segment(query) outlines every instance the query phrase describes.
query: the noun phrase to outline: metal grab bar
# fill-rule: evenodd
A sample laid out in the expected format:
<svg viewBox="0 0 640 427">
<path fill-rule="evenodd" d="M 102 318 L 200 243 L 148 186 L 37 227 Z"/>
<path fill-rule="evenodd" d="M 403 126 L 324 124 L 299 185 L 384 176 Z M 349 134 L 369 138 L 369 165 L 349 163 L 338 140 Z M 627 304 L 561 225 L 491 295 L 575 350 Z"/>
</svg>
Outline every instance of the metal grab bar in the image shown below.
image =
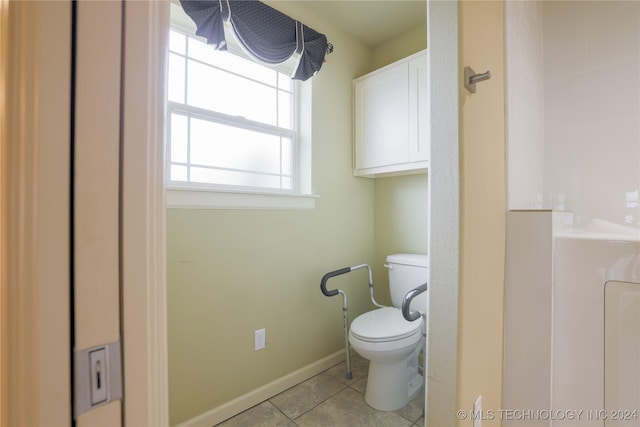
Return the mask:
<svg viewBox="0 0 640 427">
<path fill-rule="evenodd" d="M 402 303 L 402 313 L 404 318 L 409 321 L 414 321 L 421 317 L 421 311 L 413 312 L 410 311 L 410 305 L 413 299 L 420 294 L 428 290 L 428 283 L 424 283 L 424 284 L 417 287 L 408 292 L 405 296 Z"/>
<path fill-rule="evenodd" d="M 412 300 L 419 295 L 428 290 L 428 282 L 425 283 L 413 289 L 406 293 L 403 299 L 402 306 L 401 308 L 403 316 L 406 320 L 411 322 L 416 320 L 421 317 L 424 317 L 421 327 L 422 331 L 422 352 L 424 360 L 422 371 L 425 379 L 427 376 L 427 359 L 428 361 L 427 352 L 427 348 L 428 348 L 426 335 L 427 327 L 427 312 L 415 311 L 417 312 L 410 312 L 410 307 Z M 425 415 L 425 406 L 421 414 Z"/>
<path fill-rule="evenodd" d="M 347 267 L 327 273 L 322 278 L 320 287 L 323 294 L 328 297 L 336 295 L 342 291 L 338 290 L 339 289 L 329 290 L 326 287 L 327 280 L 333 277 L 344 274 L 359 269 L 365 268 L 368 270 L 370 298 L 374 306 L 381 308 L 386 306 L 377 303 L 374 297 L 372 271 L 371 267 L 367 264 L 361 264 L 351 267 Z"/>
<path fill-rule="evenodd" d="M 329 297 L 337 295 L 340 291 L 338 289 L 332 290 L 327 290 L 326 285 L 329 278 L 337 276 L 343 274 L 351 272 L 351 267 L 344 268 L 327 273 L 322 277 L 320 286 L 322 292 L 325 296 Z"/>
<path fill-rule="evenodd" d="M 358 269 L 365 268 L 368 270 L 370 298 L 374 306 L 381 308 L 385 307 L 385 306 L 378 303 L 376 301 L 374 297 L 374 293 L 373 289 L 374 289 L 372 274 L 372 270 L 371 267 L 367 264 L 361 264 L 350 268 L 352 269 L 350 270 L 352 271 Z"/>
<path fill-rule="evenodd" d="M 336 276 L 348 273 L 355 270 L 367 267 L 369 275 L 369 286 L 371 299 L 374 305 L 381 308 L 384 307 L 375 301 L 373 293 L 373 286 L 372 271 L 369 265 L 365 264 L 361 264 L 353 267 L 347 267 L 327 273 L 322 277 L 320 287 L 322 292 L 325 296 L 330 297 L 340 294 L 343 296 L 343 319 L 345 335 L 346 376 L 347 379 L 352 379 L 352 375 L 350 361 L 350 351 L 348 339 L 348 329 L 349 325 L 348 320 L 348 312 L 347 297 L 345 292 L 339 289 L 328 290 L 326 286 L 329 279 Z"/>
<path fill-rule="evenodd" d="M 320 287 L 322 292 L 325 296 L 329 297 L 341 294 L 343 298 L 343 323 L 345 334 L 345 346 L 346 368 L 346 378 L 350 380 L 353 378 L 351 369 L 349 344 L 348 339 L 348 306 L 346 293 L 339 289 L 327 290 L 326 285 L 329 278 L 351 272 L 353 268 L 349 267 L 344 268 L 327 273 L 322 277 Z"/>
</svg>

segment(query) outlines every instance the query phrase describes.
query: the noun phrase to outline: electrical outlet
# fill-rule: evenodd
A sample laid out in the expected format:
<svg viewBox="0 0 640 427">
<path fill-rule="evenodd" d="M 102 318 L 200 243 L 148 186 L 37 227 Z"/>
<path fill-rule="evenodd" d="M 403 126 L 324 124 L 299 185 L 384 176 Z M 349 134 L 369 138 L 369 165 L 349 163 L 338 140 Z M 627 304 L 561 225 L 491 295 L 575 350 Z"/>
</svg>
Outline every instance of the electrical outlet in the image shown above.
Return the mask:
<svg viewBox="0 0 640 427">
<path fill-rule="evenodd" d="M 254 351 L 257 351 L 262 349 L 265 348 L 266 344 L 266 332 L 265 328 L 261 328 L 263 329 L 255 330 L 254 333 Z"/>
<path fill-rule="evenodd" d="M 482 421 L 483 417 L 482 408 L 482 397 L 480 394 L 475 401 L 473 405 L 473 412 L 472 416 L 473 422 L 473 427 L 482 427 Z"/>
</svg>

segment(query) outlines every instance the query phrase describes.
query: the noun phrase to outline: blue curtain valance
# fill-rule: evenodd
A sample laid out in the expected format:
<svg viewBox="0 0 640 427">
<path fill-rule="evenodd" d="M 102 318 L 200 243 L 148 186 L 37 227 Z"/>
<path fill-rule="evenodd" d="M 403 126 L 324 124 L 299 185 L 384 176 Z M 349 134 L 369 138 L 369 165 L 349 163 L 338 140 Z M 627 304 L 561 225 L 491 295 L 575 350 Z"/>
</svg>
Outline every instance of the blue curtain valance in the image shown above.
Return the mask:
<svg viewBox="0 0 640 427">
<path fill-rule="evenodd" d="M 217 50 L 227 50 L 224 28 L 224 23 L 229 21 L 237 39 L 245 49 L 258 59 L 269 64 L 278 64 L 288 60 L 295 52 L 301 56 L 292 78 L 300 80 L 307 80 L 319 71 L 324 61 L 325 55 L 333 51 L 333 46 L 327 42 L 326 36 L 316 31 L 263 3 L 255 0 L 181 0 L 182 8 L 195 23 L 197 28 L 196 34 L 203 37 Z"/>
</svg>

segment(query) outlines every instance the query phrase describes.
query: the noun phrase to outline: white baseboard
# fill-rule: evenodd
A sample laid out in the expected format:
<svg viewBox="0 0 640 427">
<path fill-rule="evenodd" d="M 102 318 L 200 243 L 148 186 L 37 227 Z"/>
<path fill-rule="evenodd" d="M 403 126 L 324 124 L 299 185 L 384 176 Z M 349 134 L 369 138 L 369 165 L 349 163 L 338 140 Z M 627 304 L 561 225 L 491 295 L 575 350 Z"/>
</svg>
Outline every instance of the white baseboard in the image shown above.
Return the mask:
<svg viewBox="0 0 640 427">
<path fill-rule="evenodd" d="M 345 350 L 341 350 L 260 387 L 209 411 L 199 415 L 176 426 L 177 427 L 211 427 L 248 409 L 316 375 L 344 360 L 345 354 Z"/>
</svg>

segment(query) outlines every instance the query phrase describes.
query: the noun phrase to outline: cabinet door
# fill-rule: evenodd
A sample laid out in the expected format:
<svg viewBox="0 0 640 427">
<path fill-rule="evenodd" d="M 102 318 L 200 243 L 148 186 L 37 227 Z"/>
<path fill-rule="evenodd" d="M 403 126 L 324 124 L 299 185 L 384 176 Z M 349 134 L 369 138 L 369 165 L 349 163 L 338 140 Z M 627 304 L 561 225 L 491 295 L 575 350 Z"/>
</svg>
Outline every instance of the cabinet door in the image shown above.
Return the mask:
<svg viewBox="0 0 640 427">
<path fill-rule="evenodd" d="M 356 169 L 363 169 L 409 162 L 409 151 L 407 142 L 409 138 L 408 89 L 409 85 L 408 64 L 404 63 L 395 67 L 389 68 L 356 82 L 354 87 L 355 95 L 355 107 Z"/>
<path fill-rule="evenodd" d="M 410 114 L 409 118 L 410 146 L 409 150 L 411 162 L 422 161 L 428 160 L 430 148 L 430 119 L 429 96 L 429 85 L 428 56 L 424 55 L 410 61 L 409 66 L 409 110 Z"/>
</svg>

